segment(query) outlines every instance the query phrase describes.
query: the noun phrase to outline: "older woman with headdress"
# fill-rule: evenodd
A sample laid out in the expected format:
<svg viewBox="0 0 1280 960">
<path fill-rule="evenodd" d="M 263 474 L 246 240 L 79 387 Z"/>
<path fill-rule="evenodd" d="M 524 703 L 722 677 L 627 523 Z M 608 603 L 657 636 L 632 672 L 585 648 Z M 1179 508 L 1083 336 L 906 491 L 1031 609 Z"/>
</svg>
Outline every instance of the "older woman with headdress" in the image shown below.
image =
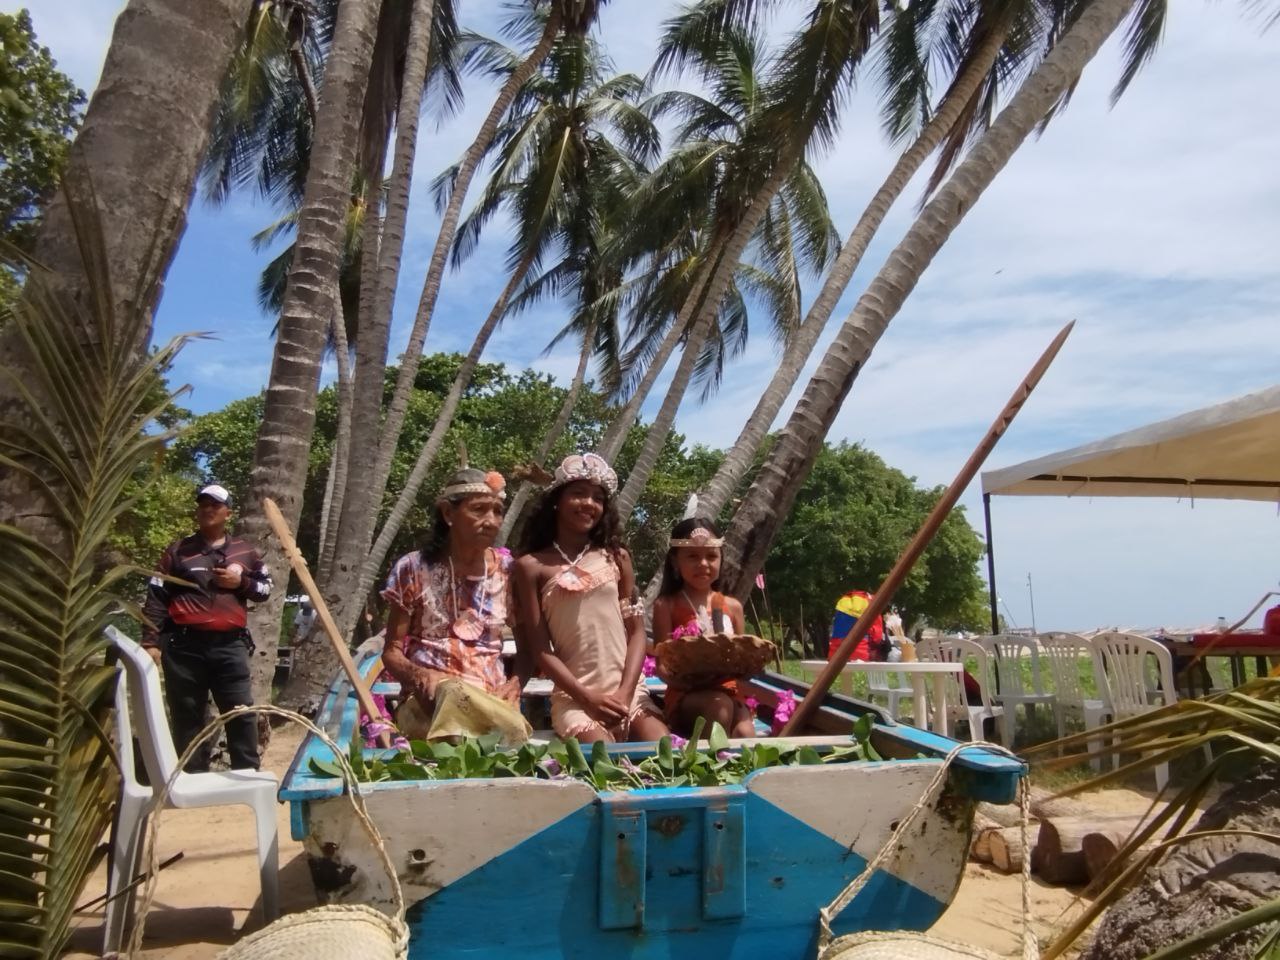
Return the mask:
<svg viewBox="0 0 1280 960">
<path fill-rule="evenodd" d="M 635 579 L 631 559 L 619 536 L 620 522 L 611 500 L 617 491 L 617 476 L 604 459 L 590 453 L 570 456 L 561 463 L 527 525 L 523 554 L 517 561 L 514 574 L 520 624 L 518 639 L 532 662 L 553 681 L 552 720 L 557 735 L 583 741 L 656 740 L 668 732 L 659 712 L 644 689 L 642 674 L 645 645 L 642 605 L 635 599 Z"/>
<path fill-rule="evenodd" d="M 435 504 L 433 526 L 422 548 L 398 559 L 381 594 L 390 604 L 383 659 L 386 670 L 411 692 L 428 718 L 432 713 L 440 683 L 456 678 L 518 706 L 520 679 L 507 677 L 501 658 L 504 627 L 511 620 L 510 581 L 511 556 L 493 548 L 504 512 L 505 482 L 501 474 L 463 467 L 450 477 Z"/>
</svg>

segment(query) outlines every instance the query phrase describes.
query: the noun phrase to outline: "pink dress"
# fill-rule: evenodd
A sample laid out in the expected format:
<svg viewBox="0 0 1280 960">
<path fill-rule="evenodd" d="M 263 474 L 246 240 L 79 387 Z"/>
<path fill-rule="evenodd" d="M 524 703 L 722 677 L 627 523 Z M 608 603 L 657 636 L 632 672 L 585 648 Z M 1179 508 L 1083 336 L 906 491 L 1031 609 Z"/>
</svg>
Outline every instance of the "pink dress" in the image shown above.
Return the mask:
<svg viewBox="0 0 1280 960">
<path fill-rule="evenodd" d="M 620 609 L 618 589 L 619 569 L 606 550 L 592 550 L 576 566 L 585 573 L 585 590 L 565 590 L 558 577 L 550 579 L 541 590 L 541 607 L 555 653 L 582 684 L 590 689 L 609 692 L 616 690 L 622 679 L 627 652 L 627 635 Z M 588 714 L 567 692 L 556 687 L 551 698 L 552 723 L 558 737 L 569 737 L 602 730 L 606 739 L 612 741 L 627 732 L 606 728 Z M 643 713 L 662 716 L 646 691 L 641 676 L 633 693 L 627 724 Z"/>
<path fill-rule="evenodd" d="M 506 552 L 490 551 L 485 576 L 451 578 L 449 563 L 424 563 L 418 550 L 397 560 L 381 596 L 410 615 L 403 651 L 413 663 L 463 679 L 491 693 L 496 692 L 507 680 L 501 657 L 504 627 L 512 609 L 509 571 L 513 561 Z M 470 609 L 476 611 L 483 625 L 483 632 L 476 640 L 465 640 L 454 635 L 451 627 L 458 614 Z"/>
</svg>

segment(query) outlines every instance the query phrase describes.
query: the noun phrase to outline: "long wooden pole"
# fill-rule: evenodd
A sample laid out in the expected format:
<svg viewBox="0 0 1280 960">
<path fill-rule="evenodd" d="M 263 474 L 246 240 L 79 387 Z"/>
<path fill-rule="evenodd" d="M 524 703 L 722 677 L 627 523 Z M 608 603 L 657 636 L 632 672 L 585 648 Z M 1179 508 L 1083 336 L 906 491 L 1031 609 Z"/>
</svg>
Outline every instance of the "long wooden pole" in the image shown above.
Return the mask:
<svg viewBox="0 0 1280 960">
<path fill-rule="evenodd" d="M 375 705 L 370 691 L 354 664 L 342 635 L 331 615 L 289 528 L 288 524 L 274 500 L 266 496 L 262 501 L 265 515 L 302 585 L 311 598 L 317 616 L 324 628 L 363 711 L 374 721 L 388 720 Z M 390 747 L 392 742 L 389 730 L 378 734 L 379 741 L 383 747 Z"/>
<path fill-rule="evenodd" d="M 1006 431 L 1058 353 L 1074 325 L 1072 320 L 1056 336 L 1017 388 L 986 434 L 933 509 L 915 536 L 905 549 L 884 581 L 876 591 L 864 612 L 854 624 L 781 731 L 780 736 L 794 735 L 801 730 L 821 702 L 871 625 L 887 608 L 895 593 L 1000 438 Z"/>
</svg>

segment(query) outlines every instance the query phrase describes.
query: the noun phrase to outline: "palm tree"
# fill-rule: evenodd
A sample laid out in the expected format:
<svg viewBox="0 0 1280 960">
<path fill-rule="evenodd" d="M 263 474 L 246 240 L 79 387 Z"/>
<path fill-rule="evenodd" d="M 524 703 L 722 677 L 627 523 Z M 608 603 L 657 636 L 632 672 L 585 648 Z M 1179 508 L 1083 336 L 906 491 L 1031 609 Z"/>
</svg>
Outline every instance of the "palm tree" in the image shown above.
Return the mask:
<svg viewBox="0 0 1280 960">
<path fill-rule="evenodd" d="M 1072 89 L 1086 65 L 1135 5 L 1136 0 L 1094 0 L 1080 10 L 1073 24 L 1013 96 L 1009 103 L 917 219 L 858 302 L 828 350 L 733 519 L 727 538 L 722 577 L 729 590 L 745 597 L 781 522 L 786 516 L 847 393 L 875 343 L 939 249 L 1022 143 Z M 1131 43 L 1130 56 L 1145 56 L 1150 50 L 1144 46 L 1135 51 Z"/>
<path fill-rule="evenodd" d="M 372 466 L 351 476 L 347 500 L 342 511 L 330 580 L 321 586 L 326 592 L 344 599 L 368 556 L 376 520 L 413 388 L 424 342 L 469 184 L 481 159 L 488 150 L 500 122 L 524 82 L 529 79 L 549 53 L 559 32 L 586 32 L 594 22 L 602 0 L 546 0 L 546 12 L 540 11 L 544 0 L 531 0 L 530 9 L 509 22 L 506 32 L 533 47 L 507 79 L 460 163 L 433 251 L 406 351 L 402 356 L 396 384 L 383 416 L 381 404 L 375 409 L 371 398 L 382 396 L 381 379 L 385 367 L 386 343 L 395 274 L 390 263 L 384 264 L 379 278 L 379 322 L 369 338 L 381 337 L 381 350 L 360 342 L 357 352 L 356 393 L 366 402 L 353 418 L 353 437 L 363 446 L 352 457 Z M 353 626 L 357 605 L 352 604 L 348 615 Z M 405 165 L 405 176 L 411 173 L 411 165 Z"/>
<path fill-rule="evenodd" d="M 828 0 L 818 6 L 778 53 L 767 82 L 759 88 L 757 119 L 746 128 L 732 168 L 726 202 L 719 213 L 716 252 L 710 263 L 704 286 L 682 308 L 676 324 L 689 331 L 684 354 L 618 501 L 620 510 L 629 510 L 640 496 L 669 433 L 701 350 L 740 258 L 774 198 L 809 149 L 830 145 L 838 128 L 839 108 L 878 29 L 879 11 L 875 0 Z M 683 17 L 670 25 L 660 58 L 679 58 L 703 68 L 725 34 L 692 32 Z M 727 5 L 721 0 L 710 0 L 703 8 L 722 9 Z M 697 7 L 691 14 L 699 24 Z"/>
<path fill-rule="evenodd" d="M 131 0 L 118 17 L 98 85 L 69 154 L 65 180 L 80 190 L 82 203 L 96 202 L 103 211 L 112 300 L 120 309 L 142 306 L 149 320 L 135 329 L 137 340 L 129 346 L 140 361 L 151 336 L 150 314 L 158 292 L 146 288 L 147 302 L 138 301 L 144 291 L 143 278 L 167 271 L 184 228 L 188 202 L 208 137 L 208 120 L 224 71 L 249 8 L 249 0 L 214 0 L 196 5 L 181 0 Z M 74 298 L 85 301 L 82 256 L 66 197 L 58 195 L 45 212 L 35 248 L 36 259 L 60 277 Z M 39 511 L 40 493 L 6 467 L 0 473 L 0 518 L 27 530 Z M 0 422 L 18 423 L 24 404 L 13 383 L 0 382 Z M 0 357 L 25 357 L 13 330 L 0 331 Z M 19 381 L 33 380 L 19 370 Z"/>
<path fill-rule="evenodd" d="M 327 59 L 314 138 L 311 148 L 295 246 L 257 442 L 249 492 L 239 523 L 242 534 L 258 540 L 269 565 L 282 570 L 285 565 L 280 546 L 271 539 L 260 504 L 266 496 L 275 500 L 291 525 L 296 526 L 300 512 L 322 355 L 337 304 L 336 291 L 352 183 L 356 173 L 360 124 L 379 9 L 377 0 L 345 0 L 339 7 L 332 46 Z M 258 650 L 256 673 L 264 678 L 274 663 L 274 644 L 283 607 L 282 593 L 256 609 L 251 624 L 263 641 Z"/>
<path fill-rule="evenodd" d="M 603 195 L 630 195 L 641 170 L 659 151 L 657 128 L 637 107 L 644 83 L 632 74 L 603 79 L 610 66 L 591 37 L 576 32 L 559 36 L 542 69 L 531 76 L 512 103 L 510 113 L 492 140 L 496 168 L 474 212 L 460 228 L 454 250 L 455 263 L 469 255 L 486 223 L 504 206 L 511 208 L 516 235 L 508 253 L 508 281 L 482 324 L 447 393 L 430 434 L 355 580 L 335 587 L 335 611 L 340 626 L 349 629 L 384 560 L 433 463 L 484 350 L 517 293 L 554 247 L 566 245 L 564 235 L 595 215 Z M 520 69 L 520 55 L 494 44 L 474 49 L 474 59 L 503 76 Z M 312 670 L 310 664 L 295 665 L 287 696 L 308 690 L 314 681 L 326 682 L 333 666 L 325 657 Z M 444 202 L 453 179 L 453 168 L 438 180 L 438 198 Z"/>
<path fill-rule="evenodd" d="M 885 128 L 895 142 L 912 133 L 914 117 L 925 117 L 923 127 L 871 199 L 844 244 L 819 293 L 787 347 L 778 366 L 750 416 L 707 487 L 699 493 L 699 504 L 708 516 L 717 517 L 745 475 L 885 216 L 922 165 L 940 144 L 946 143 L 930 192 L 973 130 L 988 124 L 998 84 L 1024 70 L 1033 50 L 1051 48 L 1067 10 L 1042 7 L 1036 0 L 1026 3 L 997 0 L 975 9 L 970 5 L 913 5 L 895 15 L 882 40 L 882 75 L 885 85 Z M 941 59 L 953 77 L 935 112 L 928 101 L 929 65 Z M 958 56 L 950 52 L 956 38 L 965 38 Z"/>
<path fill-rule="evenodd" d="M 879 26 L 878 5 L 872 0 L 828 0 L 818 6 L 778 54 L 767 82 L 757 87 L 756 115 L 743 133 L 740 150 L 735 154 L 726 205 L 718 215 L 717 252 L 710 262 L 704 286 L 682 308 L 676 324 L 689 331 L 684 354 L 619 498 L 619 509 L 628 512 L 640 496 L 668 436 L 701 350 L 737 265 L 760 222 L 808 149 L 831 144 L 836 132 L 840 105 Z M 708 59 L 726 34 L 690 32 L 689 15 L 700 25 L 698 8 L 670 25 L 659 60 L 674 58 L 697 64 L 706 72 Z M 722 0 L 713 0 L 702 7 L 724 8 Z"/>
</svg>

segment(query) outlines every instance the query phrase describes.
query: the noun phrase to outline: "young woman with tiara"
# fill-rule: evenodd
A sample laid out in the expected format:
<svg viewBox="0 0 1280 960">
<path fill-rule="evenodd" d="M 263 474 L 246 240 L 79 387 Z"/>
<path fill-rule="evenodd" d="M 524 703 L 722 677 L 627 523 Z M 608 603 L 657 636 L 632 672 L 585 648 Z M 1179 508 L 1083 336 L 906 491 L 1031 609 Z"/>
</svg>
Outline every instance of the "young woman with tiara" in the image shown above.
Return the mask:
<svg viewBox="0 0 1280 960">
<path fill-rule="evenodd" d="M 493 548 L 503 517 L 506 484 L 501 474 L 463 467 L 449 478 L 435 503 L 433 524 L 421 549 L 401 557 L 393 567 L 382 595 L 390 605 L 383 656 L 384 668 L 416 699 L 425 717 L 432 717 L 438 686 L 447 679 L 461 679 L 518 707 L 521 685 L 520 678 L 507 676 L 501 658 L 504 626 L 511 622 L 510 554 Z"/>
<path fill-rule="evenodd" d="M 665 561 L 659 595 L 654 602 L 652 620 L 655 650 L 665 643 L 679 643 L 685 635 L 742 634 L 744 621 L 741 603 L 718 592 L 723 539 L 710 521 L 694 517 L 682 520 L 673 528 Z M 753 737 L 755 733 L 752 712 L 739 692 L 736 679 L 727 678 L 693 689 L 669 685 L 665 698 L 666 718 L 672 729 L 687 736 L 700 715 L 708 724 L 716 722 L 733 737 Z"/>
<path fill-rule="evenodd" d="M 619 538 L 620 523 L 612 502 L 617 490 L 617 476 L 604 459 L 590 453 L 565 458 L 527 523 L 522 556 L 516 562 L 514 577 L 520 627 L 517 636 L 532 663 L 553 681 L 552 722 L 558 736 L 583 741 L 655 740 L 669 732 L 644 688 L 642 672 L 645 649 L 642 605 L 635 599 L 635 578 L 630 556 Z"/>
</svg>

